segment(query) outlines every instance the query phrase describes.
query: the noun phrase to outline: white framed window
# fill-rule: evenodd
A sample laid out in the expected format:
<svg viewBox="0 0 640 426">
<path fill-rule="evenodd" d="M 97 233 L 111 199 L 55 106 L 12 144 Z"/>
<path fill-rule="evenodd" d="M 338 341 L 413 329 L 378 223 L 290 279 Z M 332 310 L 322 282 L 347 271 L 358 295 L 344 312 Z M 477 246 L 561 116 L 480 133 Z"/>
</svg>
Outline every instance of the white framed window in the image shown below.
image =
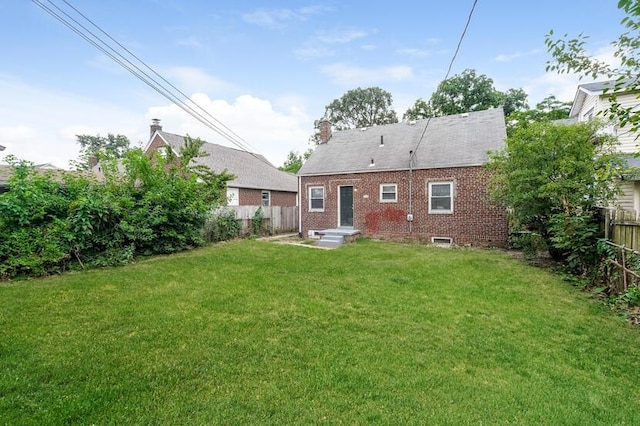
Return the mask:
<svg viewBox="0 0 640 426">
<path fill-rule="evenodd" d="M 448 214 L 453 213 L 453 182 L 429 182 L 428 186 L 429 196 L 429 203 L 428 210 L 430 214 Z"/>
<path fill-rule="evenodd" d="M 315 186 L 309 188 L 309 211 L 314 211 L 319 212 L 324 211 L 324 186 Z"/>
<path fill-rule="evenodd" d="M 595 113 L 595 109 L 596 108 L 592 107 L 585 113 L 583 117 L 585 121 L 587 121 L 591 120 L 594 116 Z"/>
<path fill-rule="evenodd" d="M 230 206 L 238 206 L 239 204 L 239 188 L 229 187 L 227 189 L 227 204 Z"/>
<path fill-rule="evenodd" d="M 262 200 L 262 206 L 270 206 L 271 204 L 271 202 L 270 191 L 262 191 L 262 196 L 261 194 Z"/>
<path fill-rule="evenodd" d="M 379 199 L 381 203 L 386 203 L 397 202 L 397 184 L 380 184 L 380 195 Z"/>
</svg>

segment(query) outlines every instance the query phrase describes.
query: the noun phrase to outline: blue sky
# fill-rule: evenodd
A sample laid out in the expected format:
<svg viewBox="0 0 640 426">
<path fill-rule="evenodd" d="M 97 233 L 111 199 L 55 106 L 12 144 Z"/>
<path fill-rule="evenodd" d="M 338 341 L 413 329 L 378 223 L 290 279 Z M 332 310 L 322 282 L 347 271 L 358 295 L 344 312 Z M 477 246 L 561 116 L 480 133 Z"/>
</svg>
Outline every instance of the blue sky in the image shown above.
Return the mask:
<svg viewBox="0 0 640 426">
<path fill-rule="evenodd" d="M 313 121 L 323 115 L 325 106 L 352 88 L 377 86 L 393 94 L 394 108 L 399 116 L 419 98 L 428 99 L 444 77 L 472 5 L 473 0 L 372 2 L 368 1 L 250 1 L 230 2 L 187 0 L 66 0 L 212 114 L 273 163 L 280 166 L 291 149 L 301 152 L 308 148 L 308 138 L 313 132 Z M 78 153 L 75 135 L 117 133 L 127 135 L 135 145 L 147 143 L 151 118 L 160 118 L 165 131 L 199 137 L 213 143 L 231 144 L 180 110 L 30 1 L 7 0 L 0 15 L 0 144 L 7 148 L 2 155 L 12 154 L 37 163 L 51 163 L 64 168 Z M 543 37 L 552 29 L 558 34 L 589 34 L 591 53 L 605 59 L 613 57 L 609 43 L 623 31 L 619 23 L 623 16 L 613 1 L 594 0 L 528 1 L 479 0 L 451 74 L 470 68 L 493 79 L 496 89 L 523 88 L 529 95 L 530 107 L 552 93 L 561 100 L 572 101 L 576 89 L 577 77 L 544 72 L 548 59 Z M 63 0 L 40 0 L 51 7 L 51 2 L 69 11 Z"/>
</svg>

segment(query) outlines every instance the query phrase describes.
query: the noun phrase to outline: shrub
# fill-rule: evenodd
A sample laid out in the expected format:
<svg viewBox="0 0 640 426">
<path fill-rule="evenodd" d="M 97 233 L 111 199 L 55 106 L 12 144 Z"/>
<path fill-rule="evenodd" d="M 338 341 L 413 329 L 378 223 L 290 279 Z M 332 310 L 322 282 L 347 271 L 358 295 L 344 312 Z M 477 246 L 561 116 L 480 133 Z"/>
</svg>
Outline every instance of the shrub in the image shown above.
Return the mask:
<svg viewBox="0 0 640 426">
<path fill-rule="evenodd" d="M 212 213 L 210 217 L 206 221 L 203 233 L 205 241 L 212 242 L 226 241 L 239 237 L 241 230 L 241 221 L 235 217 L 235 212 L 232 210 L 224 210 Z"/>
<path fill-rule="evenodd" d="M 263 210 L 261 205 L 256 211 L 253 216 L 251 221 L 252 225 L 252 236 L 258 236 L 262 234 L 264 225 L 264 215 Z"/>
<path fill-rule="evenodd" d="M 149 255 L 159 253 L 171 253 L 203 244 L 202 231 L 210 210 L 224 197 L 227 182 L 232 176 L 225 172 L 217 174 L 200 166 L 190 166 L 190 161 L 197 156 L 201 140 L 190 140 L 187 153 L 180 160 L 149 157 L 139 149 L 129 151 L 124 160 L 125 174 L 118 173 L 114 162 L 103 158 L 105 181 L 99 182 L 85 175 L 64 173 L 55 176 L 39 173 L 32 164 L 9 157 L 14 172 L 9 182 L 9 191 L 0 195 L 0 277 L 7 278 L 23 275 L 44 275 L 63 271 L 76 262 L 82 267 L 126 264 L 137 255 Z M 230 221 L 224 232 L 226 236 L 235 230 Z"/>
</svg>

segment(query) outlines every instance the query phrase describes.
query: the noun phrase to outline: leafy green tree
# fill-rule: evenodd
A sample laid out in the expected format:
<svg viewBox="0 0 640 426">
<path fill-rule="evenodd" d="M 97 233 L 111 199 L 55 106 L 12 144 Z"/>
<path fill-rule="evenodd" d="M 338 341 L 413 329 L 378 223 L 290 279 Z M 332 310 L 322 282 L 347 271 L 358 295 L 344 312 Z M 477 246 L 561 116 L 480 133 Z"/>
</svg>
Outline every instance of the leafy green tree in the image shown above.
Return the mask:
<svg viewBox="0 0 640 426">
<path fill-rule="evenodd" d="M 564 102 L 558 101 L 554 95 L 550 95 L 537 104 L 535 108 L 521 111 L 516 111 L 511 114 L 507 121 L 507 129 L 508 133 L 512 132 L 516 127 L 528 125 L 535 122 L 550 121 L 569 118 L 572 102 Z"/>
<path fill-rule="evenodd" d="M 225 199 L 227 181 L 233 177 L 225 172 L 217 174 L 198 163 L 198 157 L 202 155 L 202 141 L 189 138 L 181 151 L 179 159 L 161 155 L 151 158 L 139 148 L 129 150 L 121 161 L 124 171 L 116 167 L 118 157 L 103 158 L 102 163 L 105 180 L 99 181 L 84 173 L 53 171 L 47 173 L 37 170 L 32 164 L 10 157 L 6 160 L 13 166 L 8 191 L 0 194 L 0 278 L 22 275 L 43 275 L 60 272 L 72 267 L 101 266 L 127 263 L 136 256 L 180 251 L 202 244 L 205 225 L 213 210 Z"/>
<path fill-rule="evenodd" d="M 427 103 L 421 98 L 403 114 L 403 118 L 411 120 L 476 111 L 502 106 L 507 117 L 515 111 L 528 108 L 527 101 L 527 94 L 521 89 L 510 89 L 505 92 L 500 92 L 493 87 L 493 80 L 485 75 L 477 75 L 475 70 L 467 69 L 461 73 L 441 82 Z"/>
<path fill-rule="evenodd" d="M 310 157 L 313 152 L 313 149 L 309 149 L 302 154 L 300 154 L 296 151 L 290 151 L 287 158 L 282 166 L 279 167 L 280 170 L 291 173 L 296 174 L 300 169 L 306 160 Z"/>
<path fill-rule="evenodd" d="M 130 141 L 126 136 L 120 135 L 115 135 L 110 133 L 105 137 L 98 135 L 76 135 L 77 142 L 80 146 L 80 153 L 77 161 L 72 161 L 71 164 L 76 170 L 88 170 L 98 161 L 101 156 L 112 158 L 123 158 L 125 154 L 130 148 Z"/>
<path fill-rule="evenodd" d="M 623 169 L 624 163 L 615 152 L 615 139 L 598 132 L 601 126 L 596 120 L 589 122 L 570 125 L 556 124 L 549 122 L 537 122 L 518 128 L 509 136 L 504 150 L 492 153 L 491 160 L 487 167 L 491 172 L 491 192 L 495 199 L 511 209 L 514 222 L 514 229 L 534 231 L 541 236 L 555 259 L 564 260 L 577 272 L 583 272 L 595 263 L 595 249 L 598 236 L 597 208 L 613 199 L 618 189 L 614 182 Z"/>
<path fill-rule="evenodd" d="M 325 107 L 325 113 L 324 118 L 328 119 L 335 130 L 344 130 L 356 128 L 369 127 L 376 125 L 390 124 L 399 122 L 396 112 L 392 108 L 392 95 L 388 92 L 378 87 L 370 87 L 368 88 L 359 88 L 347 91 L 341 98 L 333 100 L 330 104 Z M 310 141 L 314 144 L 319 144 L 319 127 L 322 119 L 314 120 L 314 126 L 316 133 L 310 137 Z"/>
<path fill-rule="evenodd" d="M 581 34 L 573 39 L 566 34 L 562 37 L 556 39 L 553 30 L 545 36 L 545 42 L 548 50 L 554 58 L 547 63 L 547 70 L 561 73 L 575 73 L 583 77 L 589 77 L 596 79 L 605 77 L 616 81 L 614 87 L 605 89 L 611 96 L 611 102 L 604 114 L 605 118 L 618 121 L 620 126 L 630 125 L 632 133 L 640 130 L 640 114 L 635 105 L 627 106 L 621 104 L 617 101 L 616 92 L 621 90 L 634 91 L 640 90 L 640 53 L 638 49 L 640 45 L 640 3 L 636 0 L 618 0 L 618 6 L 626 15 L 621 22 L 623 32 L 618 39 L 610 43 L 615 49 L 614 56 L 620 60 L 620 66 L 613 66 L 590 55 L 587 50 L 588 35 Z"/>
</svg>

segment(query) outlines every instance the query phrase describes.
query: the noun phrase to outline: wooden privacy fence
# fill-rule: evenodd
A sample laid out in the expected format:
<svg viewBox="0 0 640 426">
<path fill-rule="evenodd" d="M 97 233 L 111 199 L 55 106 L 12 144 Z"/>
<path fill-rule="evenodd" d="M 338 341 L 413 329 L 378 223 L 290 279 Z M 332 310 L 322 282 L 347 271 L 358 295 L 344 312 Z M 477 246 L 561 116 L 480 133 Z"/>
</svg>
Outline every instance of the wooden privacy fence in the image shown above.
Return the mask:
<svg viewBox="0 0 640 426">
<path fill-rule="evenodd" d="M 612 241 L 617 244 L 633 250 L 640 251 L 640 221 L 635 211 L 610 209 L 603 209 L 604 223 L 604 230 L 605 238 Z"/>
<path fill-rule="evenodd" d="M 226 211 L 234 211 L 237 219 L 241 220 L 243 234 L 249 234 L 252 230 L 252 220 L 259 208 L 262 208 L 263 226 L 263 230 L 271 234 L 294 233 L 298 233 L 298 207 L 294 206 L 226 206 L 217 209 L 217 212 Z"/>
</svg>

